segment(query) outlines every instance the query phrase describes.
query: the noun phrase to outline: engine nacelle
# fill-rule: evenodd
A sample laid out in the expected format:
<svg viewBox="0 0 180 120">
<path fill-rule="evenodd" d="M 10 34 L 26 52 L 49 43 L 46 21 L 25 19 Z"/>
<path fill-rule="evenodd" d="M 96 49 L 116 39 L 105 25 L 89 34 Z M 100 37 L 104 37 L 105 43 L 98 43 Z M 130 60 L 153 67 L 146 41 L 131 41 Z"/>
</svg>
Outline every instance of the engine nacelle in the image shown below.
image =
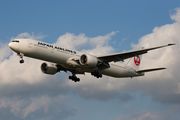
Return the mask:
<svg viewBox="0 0 180 120">
<path fill-rule="evenodd" d="M 57 66 L 53 64 L 43 63 L 42 63 L 41 67 L 41 71 L 46 74 L 54 75 L 55 74 L 59 71 L 58 70 Z"/>
<path fill-rule="evenodd" d="M 96 57 L 90 55 L 84 54 L 82 56 L 81 54 L 80 61 L 81 66 L 82 65 L 86 65 L 91 67 L 95 67 L 98 63 L 98 61 Z"/>
</svg>

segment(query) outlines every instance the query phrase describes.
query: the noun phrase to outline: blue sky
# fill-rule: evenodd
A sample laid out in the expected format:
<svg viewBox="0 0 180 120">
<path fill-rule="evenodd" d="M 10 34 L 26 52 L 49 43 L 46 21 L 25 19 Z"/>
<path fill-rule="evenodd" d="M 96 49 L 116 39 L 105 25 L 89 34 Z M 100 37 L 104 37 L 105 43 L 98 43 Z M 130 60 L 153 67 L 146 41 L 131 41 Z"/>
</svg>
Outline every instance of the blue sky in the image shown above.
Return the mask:
<svg viewBox="0 0 180 120">
<path fill-rule="evenodd" d="M 94 37 L 100 35 L 104 35 L 112 31 L 119 31 L 119 32 L 114 39 L 117 40 L 130 37 L 130 41 L 137 41 L 141 37 L 146 34 L 150 33 L 155 26 L 160 26 L 165 24 L 172 23 L 172 21 L 169 16 L 172 10 L 174 12 L 174 8 L 178 7 L 178 0 L 174 0 L 170 3 L 168 0 L 158 1 L 132 1 L 134 0 L 126 1 L 121 1 L 117 0 L 113 1 L 101 1 L 103 0 L 95 1 L 89 1 L 89 2 L 81 0 L 75 1 L 63 1 L 59 2 L 55 1 L 51 2 L 45 0 L 35 1 L 1 1 L 1 7 L 0 5 L 1 15 L 1 32 L 3 39 L 7 39 L 7 37 L 16 36 L 17 34 L 25 32 L 38 34 L 41 33 L 48 36 L 45 40 L 47 41 L 49 40 L 56 41 L 59 36 L 67 32 L 74 33 L 76 36 L 80 33 L 85 33 L 89 37 Z"/>
<path fill-rule="evenodd" d="M 179 29 L 180 23 L 180 0 L 135 0 L 112 0 L 98 0 L 94 1 L 74 0 L 59 1 L 37 0 L 26 1 L 0 0 L 0 68 L 2 72 L 0 75 L 0 116 L 4 119 L 28 119 L 33 119 L 37 120 L 41 119 L 86 120 L 143 120 L 165 120 L 169 119 L 174 120 L 180 119 L 179 113 L 180 111 L 180 85 L 178 72 L 180 66 L 178 60 L 180 51 L 178 47 L 180 43 Z M 18 56 L 9 49 L 7 44 L 11 39 L 18 37 L 29 37 L 41 40 L 50 43 L 56 43 L 60 46 L 62 45 L 82 51 L 100 54 L 104 54 L 134 49 L 138 46 L 142 45 L 148 47 L 166 44 L 170 42 L 175 42 L 177 47 L 156 51 L 155 53 L 151 52 L 144 56 L 142 66 L 144 68 L 164 66 L 169 68 L 164 72 L 149 73 L 145 77 L 129 79 L 122 79 L 112 78 L 105 76 L 101 79 L 97 79 L 88 75 L 80 77 L 81 83 L 74 83 L 67 79 L 70 73 L 66 74 L 63 72 L 53 76 L 44 75 L 40 70 L 40 66 L 43 61 L 39 61 L 29 58 L 25 58 L 25 64 L 20 66 Z"/>
</svg>

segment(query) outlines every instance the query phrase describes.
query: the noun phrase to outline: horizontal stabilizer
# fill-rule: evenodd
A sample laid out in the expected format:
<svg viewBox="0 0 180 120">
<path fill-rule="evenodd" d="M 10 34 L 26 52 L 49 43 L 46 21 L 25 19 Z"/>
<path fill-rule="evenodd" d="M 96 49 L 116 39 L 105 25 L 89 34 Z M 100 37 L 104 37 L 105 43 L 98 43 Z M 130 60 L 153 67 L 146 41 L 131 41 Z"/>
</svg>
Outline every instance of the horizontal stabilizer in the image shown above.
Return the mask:
<svg viewBox="0 0 180 120">
<path fill-rule="evenodd" d="M 154 68 L 152 69 L 148 69 L 140 70 L 136 70 L 136 74 L 137 73 L 150 72 L 153 71 L 162 70 L 167 68 Z"/>
</svg>

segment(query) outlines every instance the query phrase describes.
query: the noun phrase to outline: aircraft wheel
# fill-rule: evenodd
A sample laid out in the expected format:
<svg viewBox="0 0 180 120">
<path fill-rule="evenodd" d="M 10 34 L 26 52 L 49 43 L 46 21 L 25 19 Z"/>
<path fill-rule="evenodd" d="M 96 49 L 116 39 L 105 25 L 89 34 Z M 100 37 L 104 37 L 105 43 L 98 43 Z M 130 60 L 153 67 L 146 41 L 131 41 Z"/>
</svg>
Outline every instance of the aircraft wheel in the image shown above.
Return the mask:
<svg viewBox="0 0 180 120">
<path fill-rule="evenodd" d="M 69 76 L 69 80 L 70 79 L 75 82 L 79 82 L 81 80 L 75 76 Z"/>
<path fill-rule="evenodd" d="M 81 79 L 77 78 L 77 82 L 81 81 L 79 80 Z"/>
<path fill-rule="evenodd" d="M 99 77 L 102 78 L 102 74 L 99 74 Z"/>
<path fill-rule="evenodd" d="M 80 80 L 80 79 L 76 77 L 74 80 L 74 82 L 79 82 Z"/>
<path fill-rule="evenodd" d="M 24 64 L 24 60 L 20 60 L 21 65 L 23 62 Z"/>
<path fill-rule="evenodd" d="M 69 79 L 72 79 L 72 76 L 69 76 Z"/>
</svg>

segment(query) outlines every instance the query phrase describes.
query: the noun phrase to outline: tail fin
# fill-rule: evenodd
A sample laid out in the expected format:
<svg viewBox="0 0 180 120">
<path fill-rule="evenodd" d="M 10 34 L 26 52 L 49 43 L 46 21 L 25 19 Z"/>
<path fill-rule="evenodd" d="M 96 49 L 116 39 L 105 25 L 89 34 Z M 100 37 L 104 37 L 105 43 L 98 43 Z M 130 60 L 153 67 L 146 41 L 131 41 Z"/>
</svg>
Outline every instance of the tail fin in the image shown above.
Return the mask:
<svg viewBox="0 0 180 120">
<path fill-rule="evenodd" d="M 132 58 L 130 60 L 127 64 L 129 66 L 137 70 L 139 69 L 140 64 L 142 60 L 142 55 L 138 55 L 140 56 L 135 56 Z M 144 49 L 145 48 L 141 46 L 139 49 L 140 50 Z"/>
</svg>

